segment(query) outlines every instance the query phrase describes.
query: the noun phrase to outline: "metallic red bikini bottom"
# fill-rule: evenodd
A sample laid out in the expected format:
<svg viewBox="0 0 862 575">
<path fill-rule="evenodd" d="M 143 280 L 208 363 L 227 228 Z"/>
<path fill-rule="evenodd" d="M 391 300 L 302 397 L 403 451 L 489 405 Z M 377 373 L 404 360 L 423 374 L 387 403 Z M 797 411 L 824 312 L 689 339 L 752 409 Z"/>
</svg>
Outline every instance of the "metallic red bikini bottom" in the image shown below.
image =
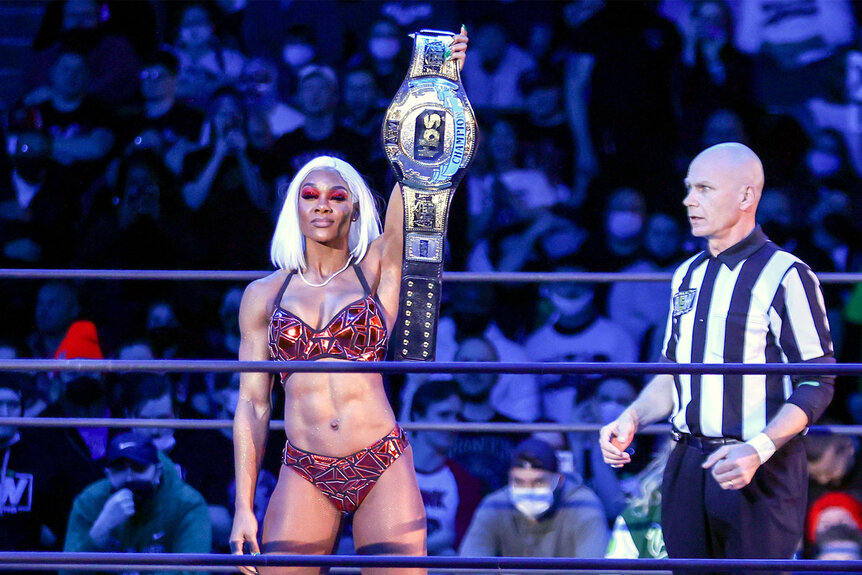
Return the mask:
<svg viewBox="0 0 862 575">
<path fill-rule="evenodd" d="M 312 453 L 296 448 L 287 440 L 283 453 L 282 462 L 315 486 L 344 514 L 353 514 L 372 489 L 381 475 L 405 450 L 409 444 L 405 433 L 401 426 L 397 425 L 390 433 L 367 448 L 346 457 L 331 457 Z"/>
</svg>

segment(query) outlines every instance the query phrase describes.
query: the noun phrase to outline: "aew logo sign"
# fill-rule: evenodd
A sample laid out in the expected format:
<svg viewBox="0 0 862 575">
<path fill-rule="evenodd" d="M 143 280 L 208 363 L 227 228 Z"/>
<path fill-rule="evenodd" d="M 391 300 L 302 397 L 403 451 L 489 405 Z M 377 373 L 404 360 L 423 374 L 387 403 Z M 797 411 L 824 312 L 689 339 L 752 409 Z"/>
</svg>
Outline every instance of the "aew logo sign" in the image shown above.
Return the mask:
<svg viewBox="0 0 862 575">
<path fill-rule="evenodd" d="M 683 291 L 673 294 L 673 317 L 678 317 L 687 313 L 693 309 L 695 303 L 697 291 L 696 289 L 692 289 Z"/>
<path fill-rule="evenodd" d="M 414 156 L 417 160 L 432 162 L 439 160 L 442 156 L 444 151 L 443 143 L 445 135 L 445 124 L 444 117 L 439 111 L 433 110 L 426 110 L 417 116 L 415 128 L 415 143 Z"/>
<path fill-rule="evenodd" d="M 17 473 L 9 471 L 6 477 L 2 477 L 2 484 L 0 484 L 0 516 L 4 513 L 14 513 L 30 511 L 32 507 L 33 487 L 33 474 Z"/>
</svg>

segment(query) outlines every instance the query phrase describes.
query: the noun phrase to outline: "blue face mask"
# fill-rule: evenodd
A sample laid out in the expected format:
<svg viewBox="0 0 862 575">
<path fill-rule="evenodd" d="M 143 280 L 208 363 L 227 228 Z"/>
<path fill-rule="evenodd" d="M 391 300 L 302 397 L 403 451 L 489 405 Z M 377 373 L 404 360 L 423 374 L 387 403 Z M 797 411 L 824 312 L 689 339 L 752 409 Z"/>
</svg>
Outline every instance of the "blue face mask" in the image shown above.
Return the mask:
<svg viewBox="0 0 862 575">
<path fill-rule="evenodd" d="M 535 519 L 549 510 L 553 504 L 554 498 L 554 492 L 559 482 L 559 477 L 557 477 L 552 485 L 543 487 L 516 487 L 510 484 L 508 488 L 510 500 L 518 511 L 531 519 Z"/>
</svg>

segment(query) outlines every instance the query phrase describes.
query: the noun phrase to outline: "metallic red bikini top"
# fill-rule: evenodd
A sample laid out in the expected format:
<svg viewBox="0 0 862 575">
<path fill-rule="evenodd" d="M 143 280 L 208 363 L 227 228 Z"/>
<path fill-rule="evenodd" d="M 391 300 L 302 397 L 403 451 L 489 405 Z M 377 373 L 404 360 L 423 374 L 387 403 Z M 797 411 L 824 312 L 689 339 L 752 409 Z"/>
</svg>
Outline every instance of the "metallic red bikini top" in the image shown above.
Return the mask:
<svg viewBox="0 0 862 575">
<path fill-rule="evenodd" d="M 379 361 L 384 359 L 386 353 L 388 334 L 381 304 L 371 293 L 359 266 L 353 266 L 366 295 L 344 307 L 320 330 L 314 329 L 293 313 L 282 308 L 280 304 L 284 292 L 295 272 L 290 273 L 285 280 L 276 299 L 276 306 L 270 322 L 269 343 L 271 358 L 278 360 L 315 360 L 325 358 L 332 358 L 356 361 Z"/>
</svg>

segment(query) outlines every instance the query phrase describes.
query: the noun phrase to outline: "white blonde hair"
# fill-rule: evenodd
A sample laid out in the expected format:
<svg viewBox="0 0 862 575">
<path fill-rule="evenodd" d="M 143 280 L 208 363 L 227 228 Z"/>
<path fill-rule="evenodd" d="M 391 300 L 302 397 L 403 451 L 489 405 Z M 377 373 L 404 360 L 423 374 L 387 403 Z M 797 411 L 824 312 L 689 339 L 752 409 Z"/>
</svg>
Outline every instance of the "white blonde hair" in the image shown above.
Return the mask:
<svg viewBox="0 0 862 575">
<path fill-rule="evenodd" d="M 348 239 L 348 246 L 354 263 L 360 262 L 365 256 L 368 246 L 381 232 L 381 225 L 372 193 L 362 176 L 348 163 L 338 158 L 327 156 L 321 156 L 311 160 L 300 169 L 289 184 L 287 193 L 275 229 L 271 244 L 270 257 L 274 266 L 281 269 L 298 270 L 306 268 L 305 249 L 305 239 L 301 232 L 298 214 L 298 205 L 299 191 L 302 183 L 311 172 L 322 170 L 336 171 L 347 184 L 352 202 L 359 204 L 359 215 L 357 221 L 351 222 Z"/>
</svg>

